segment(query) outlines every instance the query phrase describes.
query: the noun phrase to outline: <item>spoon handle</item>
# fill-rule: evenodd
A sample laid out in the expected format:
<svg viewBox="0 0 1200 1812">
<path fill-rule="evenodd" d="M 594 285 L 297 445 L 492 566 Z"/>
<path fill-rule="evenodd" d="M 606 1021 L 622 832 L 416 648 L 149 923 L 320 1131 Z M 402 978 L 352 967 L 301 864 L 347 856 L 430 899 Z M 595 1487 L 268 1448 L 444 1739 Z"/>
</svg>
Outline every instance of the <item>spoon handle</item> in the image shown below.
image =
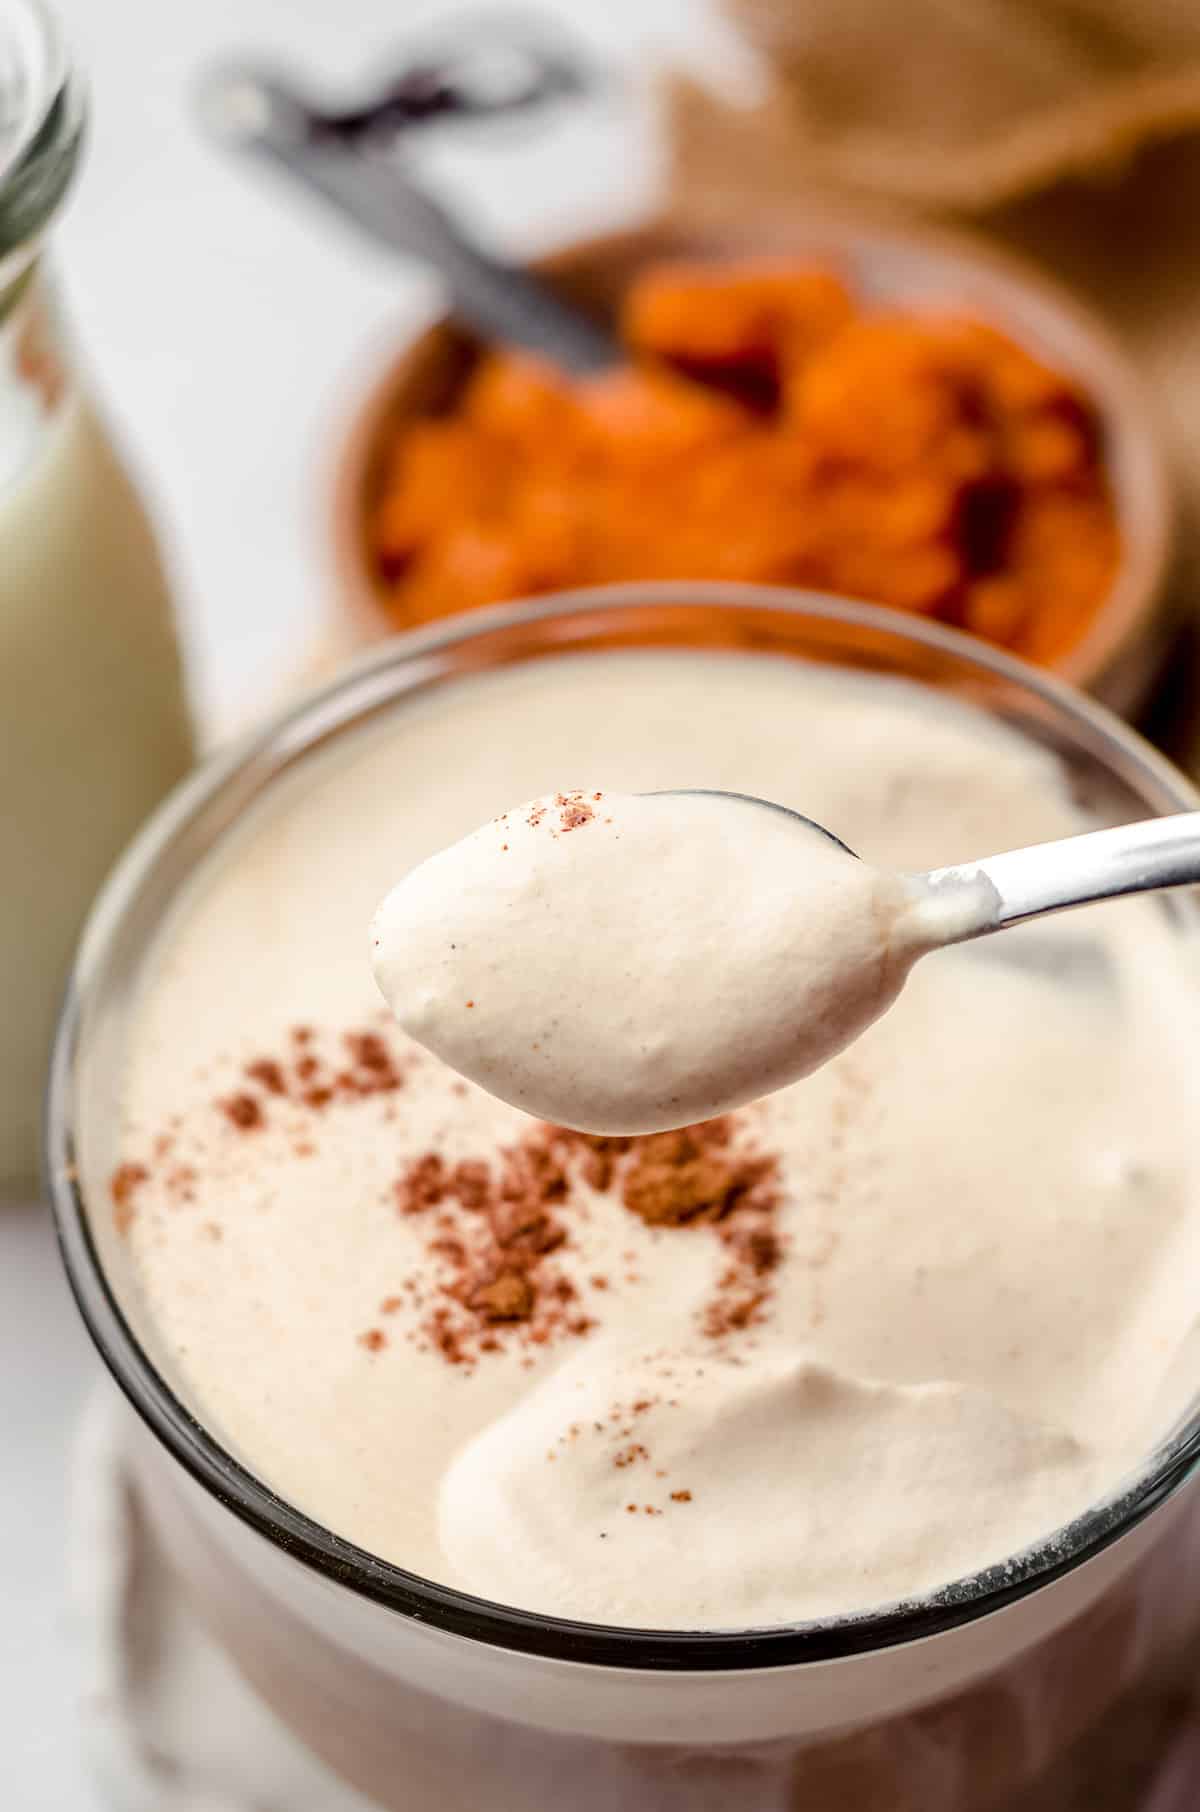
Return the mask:
<svg viewBox="0 0 1200 1812">
<path fill-rule="evenodd" d="M 935 895 L 973 901 L 972 908 L 961 916 L 949 941 L 964 941 L 1027 920 L 1096 901 L 1139 892 L 1200 884 L 1200 814 L 1200 810 L 1101 830 L 991 856 L 979 861 L 931 871 L 922 878 Z"/>
<path fill-rule="evenodd" d="M 457 317 L 483 337 L 531 349 L 578 375 L 611 368 L 624 359 L 614 337 L 558 297 L 529 272 L 492 257 L 472 240 L 443 206 L 394 161 L 356 149 L 325 128 L 324 117 L 288 85 L 271 75 L 226 70 L 212 77 L 202 98 L 210 132 L 225 143 L 273 162 L 374 240 L 434 267 L 446 282 Z"/>
</svg>

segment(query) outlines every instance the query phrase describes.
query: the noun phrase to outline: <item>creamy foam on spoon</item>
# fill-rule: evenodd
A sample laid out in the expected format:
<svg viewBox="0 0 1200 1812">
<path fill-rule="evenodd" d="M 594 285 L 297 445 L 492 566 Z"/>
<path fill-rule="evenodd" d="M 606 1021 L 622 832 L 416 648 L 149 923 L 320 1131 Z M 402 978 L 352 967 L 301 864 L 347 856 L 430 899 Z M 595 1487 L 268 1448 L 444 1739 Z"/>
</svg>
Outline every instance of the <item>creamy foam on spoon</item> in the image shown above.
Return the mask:
<svg viewBox="0 0 1200 1812">
<path fill-rule="evenodd" d="M 596 1134 L 650 1133 L 707 1119 L 802 1078 L 851 1042 L 894 1001 L 914 960 L 928 946 L 919 892 L 902 875 L 871 867 L 789 811 L 717 793 L 684 792 L 640 795 L 577 789 L 515 807 L 422 864 L 390 891 L 371 925 L 371 961 L 381 990 L 404 1030 L 462 1074 L 529 1113 Z"/>
</svg>

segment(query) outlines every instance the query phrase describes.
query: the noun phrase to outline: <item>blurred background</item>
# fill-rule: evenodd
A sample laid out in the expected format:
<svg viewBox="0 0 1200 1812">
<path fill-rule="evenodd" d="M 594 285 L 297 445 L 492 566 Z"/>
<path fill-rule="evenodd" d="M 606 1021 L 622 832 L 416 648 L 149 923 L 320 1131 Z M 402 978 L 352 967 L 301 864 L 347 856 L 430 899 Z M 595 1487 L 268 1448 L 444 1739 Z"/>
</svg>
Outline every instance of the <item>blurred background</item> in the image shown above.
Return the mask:
<svg viewBox="0 0 1200 1812">
<path fill-rule="evenodd" d="M 32 628 L 0 641 L 5 707 L 4 801 L 14 809 L 12 984 L 38 990 L 28 1013 L 46 1017 L 89 892 L 130 826 L 200 748 L 210 747 L 368 641 L 454 609 L 595 578 L 723 576 L 808 583 L 939 617 L 1048 665 L 1140 720 L 1193 770 L 1194 521 L 1200 489 L 1200 12 L 1165 0 L 975 1 L 949 9 L 935 0 L 544 0 L 519 12 L 450 0 L 175 0 L 59 0 L 57 12 L 90 94 L 84 152 L 67 200 L 45 220 L 72 367 L 95 402 L 147 514 L 165 572 L 161 621 L 114 622 L 105 656 L 55 629 L 53 692 L 31 689 L 41 655 Z M 96 1370 L 70 1308 L 28 1162 L 33 1107 L 15 1131 L 14 1202 L 0 1222 L 0 1422 L 9 1438 L 0 1512 L 5 1612 L 0 1624 L 1 1796 L 17 1812 L 90 1812 L 100 1804 L 83 1753 L 103 1721 L 104 1659 L 93 1643 L 94 1599 L 68 1572 L 77 1427 Z M 559 378 L 524 363 L 478 360 L 478 342 L 442 326 L 449 294 L 412 214 L 365 232 L 327 204 L 339 158 L 416 183 L 470 243 L 518 264 L 555 254 L 553 283 L 609 335 L 616 326 L 641 375 Z M 28 774 L 86 769 L 84 707 L 118 715 L 118 666 L 136 678 L 174 619 L 187 702 L 129 752 L 129 824 L 97 836 L 94 872 L 63 888 L 62 945 L 34 963 L 17 878 L 53 857 L 80 809 L 65 786 L 37 795 L 38 854 L 21 842 Z M 56 513 L 45 564 L 11 581 L 13 623 L 73 551 L 65 625 L 117 503 L 87 517 Z M 301 140 L 330 160 L 289 176 L 278 143 L 264 155 L 264 82 L 296 86 L 325 124 Z M 53 413 L 62 383 L 55 333 L 31 313 L 13 364 Z M 32 310 L 15 233 L 0 264 L 0 303 Z M 22 129 L 16 105 L 0 115 L 0 190 Z M 6 549 L 29 546 L 28 525 L 0 517 Z M 175 681 L 132 689 L 132 719 Z M 458 313 L 480 292 L 468 267 Z"/>
<path fill-rule="evenodd" d="M 60 260 L 65 288 L 106 402 L 169 533 L 194 696 L 205 722 L 223 726 L 254 706 L 328 620 L 330 573 L 327 498 L 352 411 L 395 350 L 445 306 L 436 276 L 369 243 L 205 140 L 196 93 L 205 72 L 233 57 L 286 70 L 339 97 L 368 96 L 412 60 L 430 34 L 469 42 L 481 7 L 411 0 L 401 8 L 364 0 L 333 9 L 319 0 L 257 0 L 164 8 L 127 0 L 92 6 L 69 0 L 60 10 L 92 87 L 93 111 L 86 175 L 63 229 Z M 545 117 L 474 130 L 448 125 L 424 137 L 420 164 L 470 223 L 518 257 L 637 218 L 653 205 L 662 158 L 651 90 L 653 69 L 676 60 L 698 72 L 720 70 L 730 34 L 716 15 L 685 0 L 624 0 L 604 8 L 560 0 L 535 15 L 567 24 L 573 43 L 606 72 L 602 87 Z"/>
</svg>

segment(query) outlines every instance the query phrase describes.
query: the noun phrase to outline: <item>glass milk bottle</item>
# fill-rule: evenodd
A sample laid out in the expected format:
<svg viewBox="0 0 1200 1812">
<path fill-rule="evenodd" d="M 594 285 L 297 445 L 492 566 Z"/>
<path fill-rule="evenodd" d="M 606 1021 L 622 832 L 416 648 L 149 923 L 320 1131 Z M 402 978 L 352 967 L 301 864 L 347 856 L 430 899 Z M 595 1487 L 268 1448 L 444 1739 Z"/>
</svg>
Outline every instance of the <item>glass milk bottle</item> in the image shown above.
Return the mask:
<svg viewBox="0 0 1200 1812">
<path fill-rule="evenodd" d="M 83 121 L 82 97 L 52 19 L 36 0 L 0 0 L 0 808 L 0 998 L 0 1199 L 34 1194 L 41 1100 L 51 1032 L 72 949 L 91 895 L 143 816 L 190 764 L 192 745 L 165 579 L 146 516 L 72 365 L 45 265 L 45 241 L 78 159 Z"/>
</svg>

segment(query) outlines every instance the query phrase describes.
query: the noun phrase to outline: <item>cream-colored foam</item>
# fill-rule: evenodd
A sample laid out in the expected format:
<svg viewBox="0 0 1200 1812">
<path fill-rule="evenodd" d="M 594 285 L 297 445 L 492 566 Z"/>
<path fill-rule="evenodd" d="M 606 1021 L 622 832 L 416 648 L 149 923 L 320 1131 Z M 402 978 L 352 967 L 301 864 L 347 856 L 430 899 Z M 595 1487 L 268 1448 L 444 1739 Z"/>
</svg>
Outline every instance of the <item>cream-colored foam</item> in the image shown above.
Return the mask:
<svg viewBox="0 0 1200 1812">
<path fill-rule="evenodd" d="M 806 1616 L 821 1617 L 895 1597 L 900 1578 L 906 1593 L 920 1593 L 973 1570 L 981 1551 L 1003 1555 L 1015 1526 L 1040 1532 L 1092 1482 L 1089 1456 L 1071 1436 L 1016 1415 L 985 1393 L 956 1383 L 887 1384 L 858 1380 L 816 1363 L 799 1350 L 762 1340 L 749 1363 L 699 1349 L 658 1356 L 618 1345 L 573 1355 L 521 1404 L 470 1443 L 451 1466 L 442 1486 L 441 1536 L 455 1570 L 482 1591 L 514 1576 L 513 1544 L 517 1544 L 522 1584 L 534 1601 L 586 1620 L 626 1623 L 644 1621 L 648 1574 L 653 1577 L 655 1620 L 668 1626 L 735 1623 L 746 1628 L 778 1620 L 782 1606 L 803 1604 Z M 630 1464 L 615 1464 L 632 1451 L 630 1423 L 640 1450 Z M 614 1400 L 627 1419 L 612 1421 Z"/>
<path fill-rule="evenodd" d="M 318 1119 L 280 1106 L 253 1135 L 238 1133 L 212 1104 L 300 1021 L 335 1050 L 340 1029 L 380 1020 L 362 929 L 394 878 L 511 804 L 573 781 L 619 792 L 707 786 L 762 795 L 811 813 L 876 865 L 917 870 L 1068 832 L 1079 824 L 1049 758 L 962 711 L 885 682 L 839 678 L 776 659 L 653 653 L 562 658 L 457 682 L 287 784 L 202 876 L 151 964 L 125 1083 L 120 1156 L 142 1160 L 171 1115 L 181 1116 L 171 1158 L 196 1166 L 190 1201 L 170 1193 L 161 1164 L 139 1192 L 129 1239 L 135 1320 L 189 1402 L 270 1484 L 343 1535 L 420 1573 L 524 1606 L 646 1626 L 785 1621 L 904 1596 L 1006 1555 L 1083 1507 L 1141 1456 L 1192 1392 L 1188 1367 L 1175 1362 L 1193 1324 L 1200 1235 L 1189 1058 L 1193 979 L 1157 906 L 1129 901 L 921 962 L 892 1009 L 822 1070 L 745 1111 L 749 1137 L 781 1155 L 783 1257 L 764 1324 L 715 1343 L 698 1330 L 728 1254 L 705 1228 L 654 1230 L 578 1182 L 562 1211 L 572 1230 L 560 1262 L 597 1326 L 585 1338 L 484 1354 L 472 1371 L 405 1340 L 407 1310 L 391 1317 L 383 1351 L 359 1343 L 385 1298 L 428 1261 L 421 1217 L 398 1215 L 391 1187 L 405 1160 L 437 1146 L 451 1162 L 517 1139 L 530 1122 L 411 1046 L 406 1086 L 396 1094 L 330 1104 Z M 571 1405 L 614 1408 L 672 1395 L 647 1411 L 649 1459 L 611 1466 L 599 1434 L 571 1437 Z"/>
</svg>

